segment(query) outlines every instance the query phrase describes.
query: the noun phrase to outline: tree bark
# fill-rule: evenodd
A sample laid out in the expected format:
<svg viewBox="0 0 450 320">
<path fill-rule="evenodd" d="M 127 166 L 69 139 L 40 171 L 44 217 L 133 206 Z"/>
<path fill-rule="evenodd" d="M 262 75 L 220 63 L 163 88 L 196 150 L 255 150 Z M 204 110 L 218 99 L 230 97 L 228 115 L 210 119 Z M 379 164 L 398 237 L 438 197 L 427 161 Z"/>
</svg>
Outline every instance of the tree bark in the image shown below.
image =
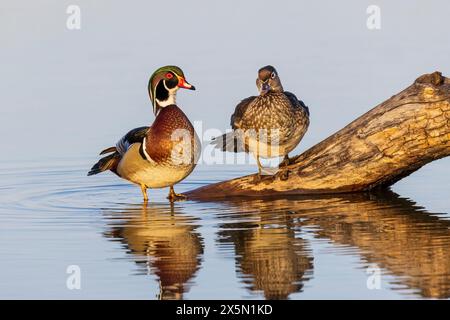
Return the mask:
<svg viewBox="0 0 450 320">
<path fill-rule="evenodd" d="M 320 194 L 360 192 L 386 188 L 432 161 L 450 155 L 450 79 L 442 76 L 440 72 L 434 72 L 420 77 L 409 87 L 382 103 L 352 122 L 342 129 L 298 156 L 291 159 L 291 163 L 274 176 L 266 176 L 259 180 L 255 175 L 251 175 L 209 185 L 187 192 L 188 198 L 202 200 L 238 196 L 256 196 L 306 194 Z"/>
</svg>

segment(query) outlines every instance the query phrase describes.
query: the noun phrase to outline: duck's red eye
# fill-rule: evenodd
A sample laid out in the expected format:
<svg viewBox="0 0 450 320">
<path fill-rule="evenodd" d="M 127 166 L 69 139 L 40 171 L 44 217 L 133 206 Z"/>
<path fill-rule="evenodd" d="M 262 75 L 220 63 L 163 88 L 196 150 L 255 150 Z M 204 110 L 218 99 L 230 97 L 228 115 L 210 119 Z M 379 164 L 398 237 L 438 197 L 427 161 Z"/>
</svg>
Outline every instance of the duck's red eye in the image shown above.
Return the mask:
<svg viewBox="0 0 450 320">
<path fill-rule="evenodd" d="M 167 73 L 166 76 L 167 79 L 169 79 L 173 78 L 173 74 L 171 73 Z"/>
</svg>

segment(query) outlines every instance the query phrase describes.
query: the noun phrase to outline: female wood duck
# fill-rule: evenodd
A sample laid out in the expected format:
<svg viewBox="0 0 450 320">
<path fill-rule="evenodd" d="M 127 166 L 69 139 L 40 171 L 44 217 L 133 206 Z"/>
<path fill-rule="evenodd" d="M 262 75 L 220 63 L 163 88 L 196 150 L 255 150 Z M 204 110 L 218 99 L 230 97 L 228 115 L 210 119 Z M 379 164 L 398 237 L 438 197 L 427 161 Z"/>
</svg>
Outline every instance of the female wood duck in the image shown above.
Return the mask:
<svg viewBox="0 0 450 320">
<path fill-rule="evenodd" d="M 308 128 L 309 124 L 309 108 L 293 94 L 284 90 L 277 72 L 274 67 L 269 65 L 259 69 L 256 84 L 260 95 L 246 98 L 237 105 L 234 113 L 231 117 L 231 124 L 233 131 L 214 139 L 213 144 L 224 151 L 235 152 L 250 152 L 254 154 L 258 165 L 258 176 L 261 177 L 262 167 L 259 157 L 266 158 L 284 156 L 284 161 L 279 165 L 288 165 L 289 161 L 288 153 L 298 145 Z"/>
<path fill-rule="evenodd" d="M 165 66 L 155 71 L 149 81 L 148 90 L 156 118 L 150 127 L 142 127 L 134 129 L 129 132 L 117 142 L 116 146 L 105 149 L 99 155 L 110 154 L 99 160 L 87 174 L 92 175 L 108 170 L 112 171 L 120 177 L 139 185 L 145 201 L 148 201 L 147 188 L 157 188 L 170 187 L 168 199 L 172 201 L 186 197 L 174 192 L 173 186 L 185 178 L 193 171 L 200 154 L 200 141 L 189 119 L 176 104 L 176 93 L 179 88 L 195 90 L 195 87 L 186 81 L 182 70 L 175 66 Z"/>
</svg>

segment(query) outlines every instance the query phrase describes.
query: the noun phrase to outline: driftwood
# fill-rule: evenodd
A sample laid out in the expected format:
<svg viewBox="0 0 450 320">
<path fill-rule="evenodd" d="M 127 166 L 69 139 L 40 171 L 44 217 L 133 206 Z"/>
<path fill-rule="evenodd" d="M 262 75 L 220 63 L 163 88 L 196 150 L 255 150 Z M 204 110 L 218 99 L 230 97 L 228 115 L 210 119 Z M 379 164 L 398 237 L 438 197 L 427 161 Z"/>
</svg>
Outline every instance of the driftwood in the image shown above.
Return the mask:
<svg viewBox="0 0 450 320">
<path fill-rule="evenodd" d="M 386 188 L 432 161 L 450 155 L 450 79 L 442 76 L 440 72 L 434 72 L 420 77 L 410 86 L 352 122 L 342 129 L 298 156 L 294 157 L 289 165 L 283 168 L 278 174 L 258 180 L 252 175 L 209 185 L 187 192 L 187 196 L 192 199 L 205 200 L 236 196 L 257 196 L 303 194 L 320 194 L 360 192 Z"/>
</svg>

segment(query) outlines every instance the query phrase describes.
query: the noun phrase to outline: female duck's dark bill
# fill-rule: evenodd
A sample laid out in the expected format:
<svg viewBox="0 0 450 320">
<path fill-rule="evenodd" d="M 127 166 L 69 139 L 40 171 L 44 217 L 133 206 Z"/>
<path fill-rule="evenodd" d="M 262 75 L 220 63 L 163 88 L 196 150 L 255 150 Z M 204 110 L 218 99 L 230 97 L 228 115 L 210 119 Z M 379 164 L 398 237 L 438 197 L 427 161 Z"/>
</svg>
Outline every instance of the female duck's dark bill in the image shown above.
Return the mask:
<svg viewBox="0 0 450 320">
<path fill-rule="evenodd" d="M 261 86 L 261 92 L 259 92 L 263 95 L 269 92 L 271 88 L 269 84 L 266 82 L 264 82 Z"/>
<path fill-rule="evenodd" d="M 195 90 L 195 87 L 187 82 L 184 78 L 180 77 L 177 79 L 179 80 L 178 83 L 178 87 L 187 89 L 191 90 Z"/>
</svg>

